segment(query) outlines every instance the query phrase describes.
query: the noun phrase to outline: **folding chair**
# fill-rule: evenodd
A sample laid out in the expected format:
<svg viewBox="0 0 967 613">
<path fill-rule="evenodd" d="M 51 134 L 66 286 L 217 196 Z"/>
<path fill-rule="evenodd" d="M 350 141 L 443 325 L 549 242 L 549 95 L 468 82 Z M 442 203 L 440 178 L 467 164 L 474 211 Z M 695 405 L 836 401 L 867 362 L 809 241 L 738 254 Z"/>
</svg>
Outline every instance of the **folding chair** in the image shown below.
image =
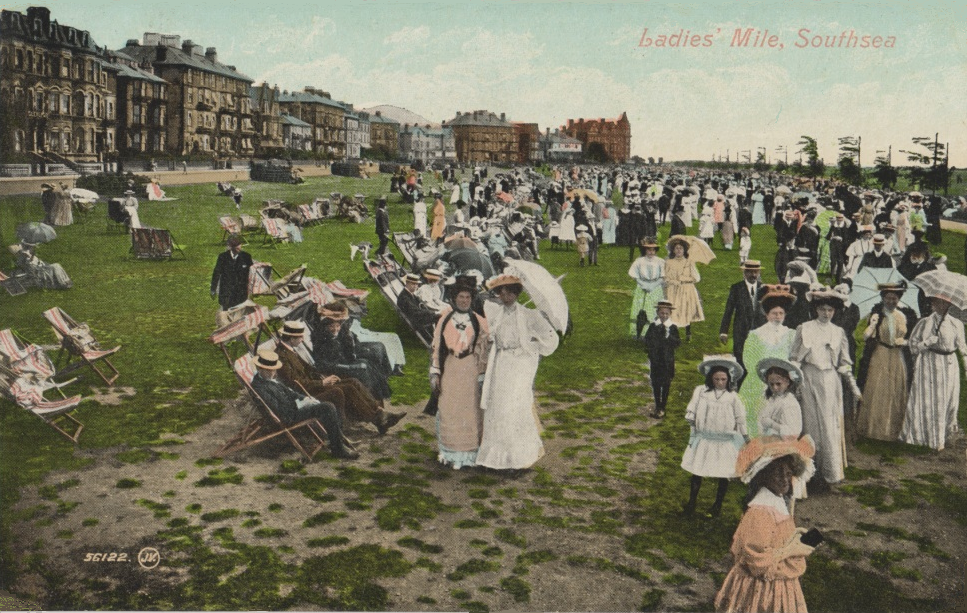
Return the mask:
<svg viewBox="0 0 967 613">
<path fill-rule="evenodd" d="M 215 453 L 213 457 L 221 457 L 259 444 L 268 440 L 283 436 L 301 453 L 306 462 L 311 462 L 313 458 L 325 445 L 326 430 L 316 418 L 307 419 L 291 425 L 284 424 L 252 387 L 251 382 L 256 373 L 253 356 L 247 353 L 234 362 L 233 369 L 239 381 L 250 395 L 254 409 L 245 426 Z M 309 445 L 303 445 L 295 435 L 300 432 L 308 434 Z"/>
<path fill-rule="evenodd" d="M 222 243 L 226 241 L 229 236 L 238 236 L 243 242 L 243 246 L 248 244 L 242 237 L 242 226 L 240 221 L 230 216 L 227 215 L 219 217 L 219 223 L 223 230 Z"/>
<path fill-rule="evenodd" d="M 144 228 L 133 228 L 131 232 L 132 243 L 131 252 L 139 259 L 171 259 L 175 252 L 181 253 L 182 258 L 186 258 L 182 245 L 176 244 L 169 230 L 143 227 Z"/>
<path fill-rule="evenodd" d="M 119 376 L 119 370 L 110 362 L 109 357 L 119 351 L 121 346 L 108 350 L 102 350 L 99 343 L 93 336 L 87 323 L 79 324 L 57 306 L 44 312 L 43 316 L 48 320 L 61 344 L 61 349 L 57 357 L 58 364 L 62 355 L 66 357 L 66 361 L 59 373 L 68 373 L 87 365 L 111 387 Z M 96 364 L 102 361 L 112 371 L 110 379 Z M 71 361 L 76 357 L 80 360 L 71 366 Z"/>
<path fill-rule="evenodd" d="M 27 290 L 18 278 L 6 275 L 0 271 L 0 285 L 12 296 L 16 296 L 24 294 Z"/>
<path fill-rule="evenodd" d="M 123 203 L 121 198 L 113 198 L 108 201 L 107 216 L 107 231 L 117 230 L 121 232 L 127 232 L 130 216 L 124 208 Z"/>
<path fill-rule="evenodd" d="M 292 238 L 281 219 L 266 217 L 268 216 L 262 216 L 262 226 L 265 232 L 263 242 L 264 245 L 268 245 L 275 247 L 282 245 L 291 245 Z"/>
<path fill-rule="evenodd" d="M 270 290 L 278 299 L 282 299 L 293 293 L 304 291 L 306 289 L 303 285 L 303 280 L 307 266 L 308 265 L 304 264 L 289 272 L 271 285 Z"/>
<path fill-rule="evenodd" d="M 260 330 L 259 338 L 264 334 L 267 338 L 271 337 L 271 331 L 266 324 L 269 314 L 268 309 L 251 301 L 247 301 L 233 308 L 226 313 L 229 322 L 218 329 L 210 335 L 209 341 L 218 346 L 222 351 L 229 365 L 233 365 L 234 359 L 229 351 L 228 347 L 233 341 L 242 340 L 247 351 L 253 350 L 259 341 L 251 342 L 247 334 L 255 330 Z"/>
<path fill-rule="evenodd" d="M 10 329 L 0 331 L 0 392 L 18 405 L 41 418 L 57 431 L 76 444 L 83 426 L 71 413 L 81 400 L 79 395 L 68 399 L 61 389 L 77 379 L 57 383 L 53 379 L 56 369 L 52 361 L 42 347 L 28 343 L 18 336 Z M 61 399 L 48 401 L 43 398 L 43 392 L 54 388 L 60 395 Z M 73 425 L 68 428 L 65 422 L 69 422 Z"/>
<path fill-rule="evenodd" d="M 239 221 L 241 229 L 241 235 L 244 236 L 259 232 L 261 230 L 261 226 L 259 220 L 252 216 L 247 214 L 239 214 Z"/>
<path fill-rule="evenodd" d="M 248 291 L 248 296 L 272 295 L 272 279 L 274 270 L 270 263 L 258 261 L 254 261 L 249 270 Z"/>
</svg>

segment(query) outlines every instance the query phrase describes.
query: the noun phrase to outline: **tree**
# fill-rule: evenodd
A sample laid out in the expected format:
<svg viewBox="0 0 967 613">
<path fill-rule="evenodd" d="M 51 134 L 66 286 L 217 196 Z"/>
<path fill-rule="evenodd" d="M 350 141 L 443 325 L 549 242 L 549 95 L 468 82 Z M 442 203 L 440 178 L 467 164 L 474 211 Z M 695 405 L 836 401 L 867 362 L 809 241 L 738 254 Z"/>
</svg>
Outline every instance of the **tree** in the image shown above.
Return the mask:
<svg viewBox="0 0 967 613">
<path fill-rule="evenodd" d="M 932 140 L 928 137 L 916 137 L 912 138 L 914 145 L 923 149 L 923 151 L 911 150 L 900 150 L 907 155 L 908 161 L 916 165 L 904 168 L 908 179 L 920 189 L 929 189 L 935 191 L 941 188 L 945 189 L 949 185 L 950 167 L 945 144 L 939 142 L 939 133 Z"/>
<path fill-rule="evenodd" d="M 753 164 L 753 168 L 757 171 L 761 172 L 769 170 L 769 165 L 766 160 L 765 152 L 762 150 L 758 150 L 755 163 Z"/>
<path fill-rule="evenodd" d="M 872 174 L 883 189 L 892 189 L 896 183 L 899 176 L 899 172 L 897 168 L 893 167 L 890 163 L 888 158 L 881 156 L 876 158 L 874 170 Z"/>
<path fill-rule="evenodd" d="M 806 166 L 807 176 L 817 177 L 823 175 L 825 171 L 825 165 L 818 155 L 818 145 L 816 139 L 802 134 L 801 139 L 798 144 L 800 148 L 798 152 L 806 155 L 807 161 Z"/>
<path fill-rule="evenodd" d="M 607 163 L 611 161 L 610 157 L 604 147 L 602 143 L 596 142 L 591 142 L 588 147 L 585 153 L 585 157 L 589 161 L 597 163 Z"/>
</svg>

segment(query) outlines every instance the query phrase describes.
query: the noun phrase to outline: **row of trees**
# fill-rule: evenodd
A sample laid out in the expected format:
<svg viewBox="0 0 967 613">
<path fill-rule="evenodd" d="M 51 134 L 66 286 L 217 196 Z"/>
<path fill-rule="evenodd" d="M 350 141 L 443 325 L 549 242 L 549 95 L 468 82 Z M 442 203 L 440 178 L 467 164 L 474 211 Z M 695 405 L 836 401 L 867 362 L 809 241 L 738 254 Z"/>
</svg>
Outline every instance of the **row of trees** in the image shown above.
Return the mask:
<svg viewBox="0 0 967 613">
<path fill-rule="evenodd" d="M 847 136 L 838 139 L 839 146 L 837 167 L 835 173 L 840 179 L 854 185 L 865 185 L 872 180 L 883 188 L 892 189 L 896 184 L 902 173 L 910 183 L 920 190 L 947 191 L 955 168 L 949 166 L 948 145 L 940 142 L 938 133 L 933 139 L 926 137 L 913 137 L 911 149 L 899 151 L 905 154 L 910 165 L 901 168 L 892 165 L 892 150 L 878 151 L 872 172 L 868 174 L 863 170 L 861 162 L 861 137 Z M 826 172 L 823 162 L 818 156 L 816 140 L 804 134 L 798 144 L 801 153 L 806 155 L 809 176 L 821 176 Z"/>
</svg>

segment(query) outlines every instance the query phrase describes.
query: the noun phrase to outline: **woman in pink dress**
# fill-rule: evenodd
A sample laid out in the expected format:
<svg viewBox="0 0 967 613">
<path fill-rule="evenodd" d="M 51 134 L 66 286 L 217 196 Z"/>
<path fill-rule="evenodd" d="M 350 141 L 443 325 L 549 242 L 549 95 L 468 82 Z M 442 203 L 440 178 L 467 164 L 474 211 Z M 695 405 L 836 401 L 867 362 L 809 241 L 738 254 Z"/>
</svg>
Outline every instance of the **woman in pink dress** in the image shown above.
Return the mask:
<svg viewBox="0 0 967 613">
<path fill-rule="evenodd" d="M 734 559 L 734 564 L 715 599 L 715 609 L 719 612 L 754 613 L 805 613 L 807 609 L 799 578 L 806 570 L 806 559 L 815 549 L 799 540 L 805 530 L 796 526 L 789 509 L 792 490 L 792 477 L 808 478 L 815 449 L 812 439 L 807 435 L 800 439 L 793 437 L 764 437 L 754 439 L 741 450 L 735 470 L 749 486 L 746 511 L 734 535 L 731 549 Z"/>
</svg>

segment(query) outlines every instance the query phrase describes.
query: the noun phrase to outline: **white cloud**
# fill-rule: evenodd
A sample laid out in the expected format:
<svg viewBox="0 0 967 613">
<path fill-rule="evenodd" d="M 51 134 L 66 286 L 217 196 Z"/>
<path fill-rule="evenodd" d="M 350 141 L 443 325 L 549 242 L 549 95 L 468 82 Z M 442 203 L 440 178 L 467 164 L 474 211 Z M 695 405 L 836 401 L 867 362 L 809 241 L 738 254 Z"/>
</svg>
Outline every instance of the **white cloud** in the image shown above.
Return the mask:
<svg viewBox="0 0 967 613">
<path fill-rule="evenodd" d="M 426 25 L 417 27 L 405 27 L 386 36 L 383 42 L 388 45 L 405 45 L 424 44 L 430 37 L 430 29 Z"/>
</svg>

